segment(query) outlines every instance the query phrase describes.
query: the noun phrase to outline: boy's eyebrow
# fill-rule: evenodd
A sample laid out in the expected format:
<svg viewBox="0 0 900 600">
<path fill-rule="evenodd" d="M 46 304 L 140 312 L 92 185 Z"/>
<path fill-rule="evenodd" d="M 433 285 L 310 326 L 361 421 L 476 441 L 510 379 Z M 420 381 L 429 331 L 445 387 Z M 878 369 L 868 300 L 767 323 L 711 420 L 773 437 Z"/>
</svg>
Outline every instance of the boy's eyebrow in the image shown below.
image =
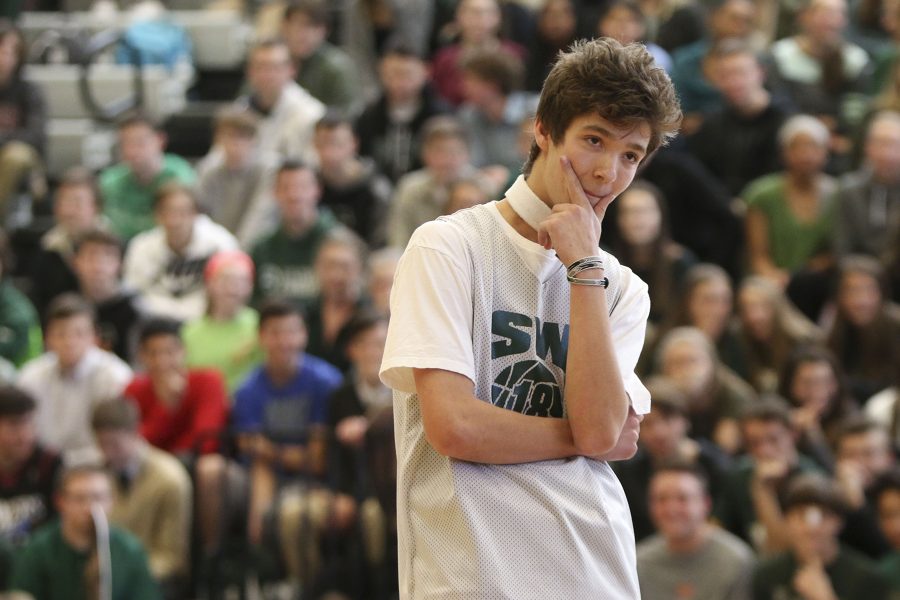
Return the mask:
<svg viewBox="0 0 900 600">
<path fill-rule="evenodd" d="M 583 127 L 583 129 L 595 132 L 605 137 L 616 139 L 620 139 L 630 134 L 633 129 L 628 131 L 622 136 L 618 136 L 603 126 L 595 124 L 588 124 Z M 647 146 L 632 142 L 628 144 L 629 147 L 642 153 L 647 153 Z"/>
</svg>

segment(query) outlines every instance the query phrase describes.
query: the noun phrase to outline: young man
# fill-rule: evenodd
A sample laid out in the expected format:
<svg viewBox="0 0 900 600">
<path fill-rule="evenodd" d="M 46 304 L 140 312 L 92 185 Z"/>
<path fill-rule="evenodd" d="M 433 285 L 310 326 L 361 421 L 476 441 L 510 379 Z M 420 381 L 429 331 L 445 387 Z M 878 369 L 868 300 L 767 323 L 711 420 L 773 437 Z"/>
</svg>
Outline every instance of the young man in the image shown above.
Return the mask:
<svg viewBox="0 0 900 600">
<path fill-rule="evenodd" d="M 752 550 L 740 538 L 708 523 L 711 501 L 703 473 L 689 463 L 676 462 L 662 465 L 653 475 L 650 482 L 649 505 L 653 520 L 659 532 L 637 545 L 638 573 L 642 594 L 645 598 L 714 599 L 745 600 L 749 598 L 751 575 L 755 561 Z"/>
<path fill-rule="evenodd" d="M 895 592 L 900 592 L 900 468 L 894 468 L 880 475 L 873 486 L 872 494 L 877 510 L 881 531 L 890 544 L 893 551 L 881 560 L 879 564 L 882 574 L 887 578 Z"/>
<path fill-rule="evenodd" d="M 192 500 L 191 481 L 185 467 L 173 456 L 149 445 L 139 433 L 140 415 L 137 407 L 131 402 L 119 399 L 101 403 L 95 408 L 92 418 L 92 428 L 106 464 L 116 481 L 109 517 L 111 522 L 135 535 L 142 543 L 147 553 L 151 572 L 164 591 L 167 599 L 182 598 L 188 572 L 188 562 Z"/>
<path fill-rule="evenodd" d="M 159 188 L 168 181 L 175 180 L 187 185 L 193 184 L 196 178 L 193 169 L 182 157 L 165 153 L 166 136 L 155 123 L 146 117 L 138 115 L 126 118 L 118 124 L 118 140 L 121 162 L 106 169 L 100 174 L 99 185 L 103 202 L 103 211 L 116 234 L 127 240 L 142 232 L 154 227 L 154 199 Z"/>
<path fill-rule="evenodd" d="M 62 474 L 57 490 L 56 500 L 60 518 L 38 531 L 24 550 L 16 555 L 10 582 L 10 589 L 28 593 L 36 599 L 47 600 L 85 600 L 99 597 L 100 588 L 104 585 L 98 563 L 100 559 L 93 511 L 98 509 L 106 514 L 112 506 L 112 486 L 107 472 L 100 467 L 83 465 L 70 468 Z M 161 596 L 148 567 L 147 558 L 140 542 L 133 536 L 113 526 L 109 530 L 109 555 L 111 567 L 110 596 L 111 600 L 159 600 Z"/>
<path fill-rule="evenodd" d="M 888 585 L 878 572 L 875 564 L 865 557 L 839 543 L 838 534 L 844 524 L 843 517 L 847 509 L 844 497 L 833 482 L 821 476 L 803 475 L 790 485 L 785 502 L 785 532 L 788 543 L 788 550 L 762 560 L 753 572 L 753 600 L 789 599 L 884 600 L 889 597 Z"/>
<path fill-rule="evenodd" d="M 401 598 L 597 598 L 638 598 L 633 534 L 626 498 L 607 461 L 634 455 L 641 415 L 649 411 L 649 395 L 633 372 L 642 345 L 649 304 L 645 285 L 613 257 L 599 252 L 601 220 L 609 204 L 630 184 L 640 163 L 677 130 L 681 115 L 670 80 L 643 47 L 602 39 L 578 44 L 560 58 L 544 85 L 534 128 L 535 140 L 525 171 L 500 202 L 478 206 L 425 225 L 415 233 L 400 264 L 392 297 L 392 316 L 381 377 L 395 392 Z"/>
<path fill-rule="evenodd" d="M 66 463 L 71 464 L 100 457 L 91 432 L 90 420 L 93 409 L 99 403 L 119 396 L 132 377 L 132 369 L 115 355 L 96 346 L 95 316 L 92 307 L 80 297 L 72 294 L 63 294 L 52 302 L 47 310 L 45 340 L 48 352 L 24 364 L 17 383 L 37 400 L 36 422 L 38 437 L 42 444 L 54 450 L 63 452 Z"/>
</svg>

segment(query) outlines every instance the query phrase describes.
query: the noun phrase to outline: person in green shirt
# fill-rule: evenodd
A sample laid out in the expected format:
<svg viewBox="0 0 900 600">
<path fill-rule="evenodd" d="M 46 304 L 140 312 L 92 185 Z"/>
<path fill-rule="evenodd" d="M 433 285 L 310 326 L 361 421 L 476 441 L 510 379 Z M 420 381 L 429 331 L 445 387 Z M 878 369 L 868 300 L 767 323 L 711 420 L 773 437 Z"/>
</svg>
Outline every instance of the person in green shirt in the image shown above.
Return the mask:
<svg viewBox="0 0 900 600">
<path fill-rule="evenodd" d="M 105 585 L 103 552 L 99 552 L 92 508 L 97 507 L 105 513 L 111 508 L 112 498 L 111 482 L 106 470 L 96 466 L 83 465 L 70 468 L 61 476 L 56 499 L 59 512 L 59 520 L 46 525 L 35 533 L 24 550 L 15 556 L 9 589 L 30 594 L 36 600 L 85 600 L 101 597 L 100 586 Z M 150 572 L 144 550 L 137 538 L 111 525 L 108 538 L 111 573 L 111 600 L 161 600 L 160 592 Z"/>
<path fill-rule="evenodd" d="M 187 161 L 176 155 L 164 153 L 166 136 L 152 120 L 142 115 L 131 115 L 118 123 L 117 133 L 121 162 L 106 169 L 100 174 L 99 185 L 103 203 L 103 211 L 116 234 L 127 240 L 144 231 L 151 229 L 156 225 L 153 208 L 156 192 L 166 182 L 176 180 L 186 185 L 194 185 L 196 178 L 195 172 Z"/>
<path fill-rule="evenodd" d="M 186 351 L 186 360 L 189 367 L 215 367 L 224 375 L 229 394 L 233 393 L 244 378 L 263 358 L 258 342 L 258 313 L 247 305 L 253 288 L 254 266 L 251 258 L 241 250 L 221 251 L 212 257 L 205 267 L 205 276 L 208 304 L 207 311 L 202 317 L 188 322 L 181 331 Z"/>
<path fill-rule="evenodd" d="M 256 245 L 251 253 L 256 269 L 254 300 L 257 304 L 263 299 L 274 297 L 293 302 L 305 309 L 317 296 L 319 289 L 313 266 L 318 249 L 330 230 L 337 226 L 337 221 L 329 210 L 318 207 L 321 196 L 321 185 L 313 168 L 299 161 L 287 160 L 280 166 L 276 175 L 274 194 L 278 208 L 280 226 Z"/>
<path fill-rule="evenodd" d="M 9 277 L 12 258 L 5 233 L 0 230 L 0 358 L 5 359 L 14 365 L 20 366 L 29 359 L 41 353 L 41 332 L 38 314 L 29 299 L 14 285 Z"/>
</svg>

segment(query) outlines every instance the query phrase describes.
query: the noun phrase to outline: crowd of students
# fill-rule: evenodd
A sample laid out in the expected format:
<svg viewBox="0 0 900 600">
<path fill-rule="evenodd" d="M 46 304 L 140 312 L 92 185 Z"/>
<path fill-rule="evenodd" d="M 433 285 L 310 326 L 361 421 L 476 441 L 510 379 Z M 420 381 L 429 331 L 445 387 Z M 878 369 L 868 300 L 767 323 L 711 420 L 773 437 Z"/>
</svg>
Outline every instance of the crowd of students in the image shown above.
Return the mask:
<svg viewBox="0 0 900 600">
<path fill-rule="evenodd" d="M 391 392 L 379 380 L 394 269 L 413 231 L 425 221 L 503 196 L 529 152 L 536 95 L 557 51 L 579 37 L 603 35 L 645 44 L 676 85 L 686 117 L 679 138 L 653 155 L 606 215 L 601 244 L 648 283 L 652 309 L 639 370 L 653 396 L 636 457 L 613 465 L 630 500 L 645 598 L 884 598 L 900 590 L 900 308 L 900 64 L 900 1 L 803 0 L 545 0 L 534 5 L 504 0 L 360 2 L 337 11 L 321 0 L 265 4 L 255 16 L 260 39 L 248 49 L 243 94 L 215 114 L 212 150 L 203 158 L 168 154 L 163 126 L 138 113 L 117 122 L 118 161 L 95 174 L 75 164 L 45 191 L 40 166 L 46 143 L 43 91 L 23 77 L 25 40 L 12 21 L 0 21 L 0 203 L 7 225 L 0 234 L 0 543 L 0 588 L 29 592 L 35 599 L 90 598 L 103 583 L 96 509 L 109 516 L 113 599 L 218 597 L 227 586 L 259 575 L 271 596 L 387 598 L 396 593 L 395 472 Z M 36 252 L 14 252 L 15 220 L 23 196 L 37 206 L 44 194 L 54 217 Z M 222 565 L 237 556 L 238 582 Z"/>
</svg>

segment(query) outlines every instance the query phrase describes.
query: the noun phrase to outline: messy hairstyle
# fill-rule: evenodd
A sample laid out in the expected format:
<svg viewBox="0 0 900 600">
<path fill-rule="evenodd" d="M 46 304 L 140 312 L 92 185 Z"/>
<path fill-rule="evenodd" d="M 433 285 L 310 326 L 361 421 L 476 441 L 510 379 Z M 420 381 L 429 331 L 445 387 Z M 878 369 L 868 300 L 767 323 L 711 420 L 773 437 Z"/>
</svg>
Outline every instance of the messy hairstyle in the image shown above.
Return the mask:
<svg viewBox="0 0 900 600">
<path fill-rule="evenodd" d="M 592 112 L 618 126 L 629 126 L 647 123 L 652 130 L 647 150 L 648 155 L 675 136 L 681 123 L 682 113 L 673 84 L 664 70 L 655 65 L 653 58 L 643 45 L 635 43 L 625 46 L 610 38 L 601 38 L 588 41 L 576 41 L 567 52 L 560 54 L 543 86 L 536 116 L 555 144 L 561 143 L 569 125 L 578 117 Z M 522 171 L 527 175 L 540 153 L 540 147 L 533 141 L 528 159 Z"/>
</svg>

